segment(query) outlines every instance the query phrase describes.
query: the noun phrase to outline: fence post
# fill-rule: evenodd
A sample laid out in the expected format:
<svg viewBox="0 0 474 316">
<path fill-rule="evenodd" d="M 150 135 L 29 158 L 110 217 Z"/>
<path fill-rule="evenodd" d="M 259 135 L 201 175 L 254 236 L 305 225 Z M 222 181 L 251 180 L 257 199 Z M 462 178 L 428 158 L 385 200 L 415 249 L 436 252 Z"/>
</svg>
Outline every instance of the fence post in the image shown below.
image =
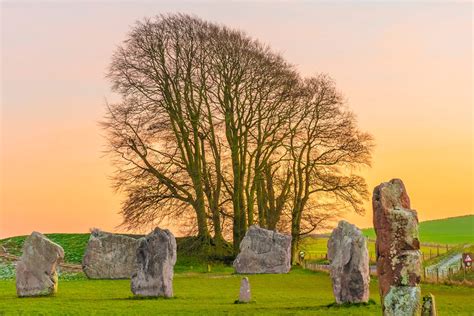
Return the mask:
<svg viewBox="0 0 474 316">
<path fill-rule="evenodd" d="M 437 246 L 437 256 L 441 255 L 440 254 L 439 251 L 439 245 L 440 247 L 439 243 Z"/>
<path fill-rule="evenodd" d="M 432 249 L 433 248 L 429 247 L 430 251 L 429 255 L 429 259 L 433 258 L 432 257 Z"/>
<path fill-rule="evenodd" d="M 437 266 L 436 271 L 436 283 L 439 283 L 439 269 Z"/>
<path fill-rule="evenodd" d="M 426 266 L 423 271 L 424 280 L 426 281 Z"/>
</svg>

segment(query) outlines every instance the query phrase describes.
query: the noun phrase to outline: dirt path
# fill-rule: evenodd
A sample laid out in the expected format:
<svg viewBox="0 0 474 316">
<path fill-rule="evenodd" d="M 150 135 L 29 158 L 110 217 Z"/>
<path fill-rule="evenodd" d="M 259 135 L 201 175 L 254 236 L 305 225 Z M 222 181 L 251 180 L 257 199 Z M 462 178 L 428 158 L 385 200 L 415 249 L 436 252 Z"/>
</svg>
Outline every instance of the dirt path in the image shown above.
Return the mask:
<svg viewBox="0 0 474 316">
<path fill-rule="evenodd" d="M 448 274 L 449 269 L 455 269 L 457 270 L 460 266 L 460 261 L 462 257 L 462 253 L 457 253 L 445 258 L 436 264 L 426 267 L 426 273 L 429 274 L 434 274 L 439 273 L 440 275 L 444 275 Z"/>
</svg>

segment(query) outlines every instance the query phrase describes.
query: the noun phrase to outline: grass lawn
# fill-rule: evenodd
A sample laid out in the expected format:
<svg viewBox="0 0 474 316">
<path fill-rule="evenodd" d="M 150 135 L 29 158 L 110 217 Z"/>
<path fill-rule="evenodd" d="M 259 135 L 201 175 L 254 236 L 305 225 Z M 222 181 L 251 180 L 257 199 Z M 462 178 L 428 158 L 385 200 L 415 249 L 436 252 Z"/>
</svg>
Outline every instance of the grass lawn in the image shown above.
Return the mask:
<svg viewBox="0 0 474 316">
<path fill-rule="evenodd" d="M 60 280 L 58 294 L 53 297 L 29 298 L 16 298 L 14 280 L 0 280 L 0 314 L 101 314 L 132 314 L 136 315 L 161 314 L 196 314 L 200 315 L 217 314 L 299 314 L 322 315 L 380 315 L 381 310 L 376 280 L 371 282 L 371 298 L 374 302 L 366 306 L 344 307 L 327 307 L 334 302 L 330 280 L 328 274 L 297 269 L 286 275 L 253 275 L 249 276 L 254 304 L 232 304 L 238 297 L 240 280 L 241 276 L 233 275 L 228 267 L 227 272 L 215 273 L 197 273 L 185 272 L 176 274 L 174 283 L 175 299 L 132 299 L 129 280 Z M 474 288 L 437 285 L 422 285 L 423 294 L 430 292 L 435 295 L 440 315 L 471 315 L 474 308 L 474 300 L 470 299 L 474 293 Z"/>
<path fill-rule="evenodd" d="M 420 241 L 424 243 L 449 244 L 459 244 L 474 243 L 474 215 L 469 215 L 465 216 L 455 217 L 421 222 L 419 226 Z M 375 238 L 375 233 L 373 229 L 364 229 L 363 233 L 370 238 Z"/>
</svg>

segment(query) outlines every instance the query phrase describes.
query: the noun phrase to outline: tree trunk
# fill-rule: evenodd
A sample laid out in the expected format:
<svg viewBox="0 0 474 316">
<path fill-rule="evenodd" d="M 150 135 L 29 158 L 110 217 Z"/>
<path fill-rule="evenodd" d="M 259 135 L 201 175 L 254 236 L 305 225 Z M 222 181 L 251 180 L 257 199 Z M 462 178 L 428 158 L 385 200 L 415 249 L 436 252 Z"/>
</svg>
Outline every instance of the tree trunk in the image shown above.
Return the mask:
<svg viewBox="0 0 474 316">
<path fill-rule="evenodd" d="M 295 264 L 298 258 L 298 247 L 300 235 L 300 226 L 298 222 L 292 219 L 291 236 L 292 236 L 291 247 L 291 260 L 292 264 Z"/>
</svg>

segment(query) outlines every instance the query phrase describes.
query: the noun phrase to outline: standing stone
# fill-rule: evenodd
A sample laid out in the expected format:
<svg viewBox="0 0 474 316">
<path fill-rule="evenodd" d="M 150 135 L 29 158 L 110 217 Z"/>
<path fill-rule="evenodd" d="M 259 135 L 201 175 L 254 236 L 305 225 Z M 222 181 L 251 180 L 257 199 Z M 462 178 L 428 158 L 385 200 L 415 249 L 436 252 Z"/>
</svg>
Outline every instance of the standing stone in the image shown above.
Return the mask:
<svg viewBox="0 0 474 316">
<path fill-rule="evenodd" d="M 241 303 L 249 303 L 251 300 L 251 294 L 249 281 L 247 277 L 243 277 L 245 278 L 242 278 L 240 287 L 239 298 L 238 302 Z"/>
<path fill-rule="evenodd" d="M 56 267 L 64 258 L 64 251 L 62 247 L 50 240 L 42 234 L 38 232 L 33 232 L 24 242 L 22 255 L 16 265 L 16 288 L 18 297 L 35 296 L 40 296 L 51 295 L 57 292 L 58 282 L 58 276 L 56 271 Z"/>
<path fill-rule="evenodd" d="M 330 273 L 332 281 L 334 294 L 337 304 L 368 302 L 369 296 L 369 283 L 370 279 L 369 266 L 369 259 L 366 239 L 357 227 L 345 221 L 340 221 L 337 228 L 334 229 L 328 241 L 328 258 L 330 261 Z"/>
<path fill-rule="evenodd" d="M 291 267 L 291 236 L 282 234 L 274 231 L 261 228 L 253 224 L 247 232 L 240 244 L 240 251 L 237 257 L 234 261 L 233 265 L 237 273 L 246 274 L 273 273 L 288 273 Z"/>
<path fill-rule="evenodd" d="M 421 315 L 424 316 L 437 316 L 436 304 L 435 303 L 435 298 L 433 294 L 429 293 L 429 294 L 423 297 L 422 310 Z"/>
<path fill-rule="evenodd" d="M 389 182 L 381 184 L 374 189 L 373 196 L 373 218 L 376 235 L 377 272 L 379 277 L 379 287 L 384 315 L 417 315 L 420 311 L 420 304 L 421 294 L 419 285 L 421 278 L 421 254 L 419 250 L 418 227 L 418 220 L 416 211 L 410 209 L 410 201 L 403 183 L 400 179 L 394 179 Z"/>
<path fill-rule="evenodd" d="M 109 233 L 98 230 L 92 230 L 90 238 L 82 262 L 82 268 L 87 277 L 91 279 L 123 279 L 130 278 L 136 269 L 136 253 L 139 243 L 139 239 L 123 235 Z"/>
<path fill-rule="evenodd" d="M 132 275 L 131 282 L 131 290 L 135 295 L 156 297 L 161 296 L 169 298 L 173 296 L 173 280 L 174 266 L 176 262 L 176 240 L 172 233 L 167 229 L 163 230 L 159 228 L 154 228 L 156 229 L 145 237 L 140 239 L 140 243 L 136 253 L 136 257 L 137 271 Z"/>
</svg>

